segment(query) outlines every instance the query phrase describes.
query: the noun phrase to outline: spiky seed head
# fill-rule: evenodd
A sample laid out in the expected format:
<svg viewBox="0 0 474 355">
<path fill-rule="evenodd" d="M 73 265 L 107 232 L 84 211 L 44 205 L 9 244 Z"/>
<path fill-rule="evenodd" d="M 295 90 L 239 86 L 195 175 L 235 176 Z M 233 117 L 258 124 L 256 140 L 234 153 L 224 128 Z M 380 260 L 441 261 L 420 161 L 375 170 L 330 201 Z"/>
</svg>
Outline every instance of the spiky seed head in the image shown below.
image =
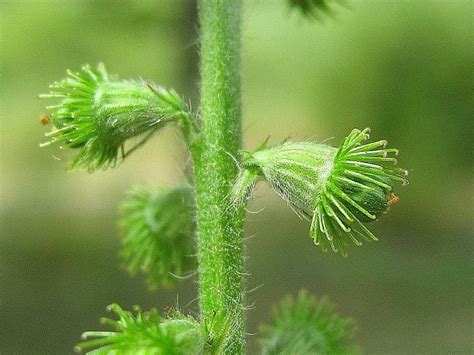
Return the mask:
<svg viewBox="0 0 474 355">
<path fill-rule="evenodd" d="M 193 270 L 196 263 L 195 257 L 194 222 L 194 215 L 192 189 L 187 186 L 180 186 L 173 188 L 156 188 L 136 187 L 131 190 L 120 208 L 122 216 L 120 222 L 123 236 L 121 254 L 124 266 L 133 276 L 140 270 L 146 275 L 148 285 L 151 289 L 161 285 L 169 286 L 176 282 L 178 277 Z"/>
<path fill-rule="evenodd" d="M 138 306 L 134 306 L 134 312 L 126 311 L 116 304 L 108 306 L 109 311 L 114 313 L 119 319 L 102 318 L 102 322 L 113 329 L 112 331 L 89 331 L 82 334 L 84 341 L 77 345 L 76 350 L 80 351 L 87 350 L 95 354 L 163 354 L 192 355 L 204 353 L 206 337 L 203 326 L 192 317 L 184 315 L 178 311 L 173 311 L 166 317 L 161 317 L 156 309 L 145 312 Z"/>
<path fill-rule="evenodd" d="M 358 347 L 354 345 L 355 323 L 349 318 L 343 318 L 333 312 L 334 306 L 327 298 L 317 299 L 304 291 L 300 291 L 297 297 L 287 296 L 274 310 L 271 324 L 261 327 L 261 335 L 260 342 L 263 354 L 350 354 L 357 353 Z"/>
<path fill-rule="evenodd" d="M 377 240 L 373 233 L 366 228 L 363 223 L 375 220 L 381 213 L 385 212 L 393 201 L 392 185 L 395 180 L 407 185 L 407 171 L 393 166 L 397 161 L 392 155 L 398 155 L 397 149 L 386 148 L 387 142 L 383 140 L 371 143 L 365 143 L 369 138 L 369 128 L 362 130 L 355 129 L 344 139 L 339 148 L 308 142 L 284 142 L 275 146 L 258 150 L 254 153 L 244 152 L 242 156 L 241 169 L 232 193 L 234 203 L 239 203 L 251 194 L 252 189 L 258 179 L 263 179 L 301 216 L 311 221 L 310 234 L 316 244 L 326 251 L 328 246 L 333 251 L 345 254 L 346 245 L 349 240 L 360 246 L 363 240 Z"/>
<path fill-rule="evenodd" d="M 150 133 L 170 122 L 178 120 L 187 114 L 187 107 L 174 90 L 167 90 L 159 86 L 142 81 L 124 81 L 112 80 L 102 63 L 95 69 L 87 65 L 83 66 L 81 72 L 68 71 L 67 78 L 50 86 L 51 92 L 40 96 L 40 98 L 57 99 L 57 103 L 47 107 L 51 112 L 53 127 L 51 131 L 45 134 L 48 140 L 40 146 L 47 146 L 53 144 L 59 144 L 62 149 L 75 148 L 79 150 L 78 155 L 71 161 L 71 168 L 84 168 L 92 171 L 99 168 L 107 168 L 116 165 L 120 150 L 128 139 L 142 135 L 146 132 Z M 130 148 L 129 153 L 140 145 L 143 141 Z M 145 135 L 142 140 L 146 140 L 149 136 Z"/>
</svg>

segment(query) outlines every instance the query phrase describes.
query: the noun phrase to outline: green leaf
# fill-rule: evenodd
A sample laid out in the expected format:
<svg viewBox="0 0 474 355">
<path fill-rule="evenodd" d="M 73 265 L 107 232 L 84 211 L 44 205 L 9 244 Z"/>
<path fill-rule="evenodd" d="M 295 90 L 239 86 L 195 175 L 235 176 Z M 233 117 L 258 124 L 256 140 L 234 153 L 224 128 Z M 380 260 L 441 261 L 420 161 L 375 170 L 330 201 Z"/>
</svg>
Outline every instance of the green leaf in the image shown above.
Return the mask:
<svg viewBox="0 0 474 355">
<path fill-rule="evenodd" d="M 152 289 L 160 285 L 172 285 L 178 277 L 195 268 L 195 264 L 194 213 L 192 189 L 187 186 L 179 186 L 174 188 L 154 188 L 136 187 L 129 192 L 127 197 L 120 207 L 122 217 L 120 221 L 123 236 L 121 255 L 124 265 L 133 276 L 140 270 L 146 274 L 148 284 Z"/>
<path fill-rule="evenodd" d="M 398 155 L 397 149 L 386 148 L 387 142 L 383 140 L 371 143 L 365 143 L 369 138 L 369 128 L 362 131 L 355 129 L 344 139 L 339 148 L 308 142 L 284 142 L 268 148 L 259 150 L 254 153 L 242 152 L 241 168 L 232 191 L 232 200 L 236 203 L 242 203 L 251 195 L 251 191 L 258 180 L 265 180 L 277 194 L 290 204 L 299 215 L 311 221 L 310 234 L 316 244 L 326 251 L 329 247 L 332 251 L 346 254 L 346 244 L 350 241 L 359 246 L 362 239 L 367 241 L 378 240 L 362 223 L 373 221 L 382 213 L 388 210 L 390 204 L 399 199 L 392 192 L 392 184 L 396 181 L 407 184 L 407 171 L 393 166 L 397 161 L 392 155 Z"/>
<path fill-rule="evenodd" d="M 179 122 L 183 120 L 189 120 L 188 108 L 174 90 L 167 90 L 160 86 L 142 81 L 120 81 L 111 79 L 104 66 L 100 64 L 96 70 L 87 65 L 83 67 L 81 72 L 68 71 L 67 78 L 50 86 L 51 90 L 49 94 L 40 95 L 40 98 L 49 98 L 59 100 L 56 105 L 46 106 L 52 111 L 51 116 L 53 124 L 53 129 L 45 135 L 49 140 L 40 146 L 47 146 L 53 144 L 59 144 L 62 149 L 70 148 L 79 149 L 78 155 L 71 162 L 70 168 L 82 168 L 93 171 L 99 168 L 104 169 L 115 166 L 121 149 L 123 158 L 140 146 L 158 129 L 171 122 Z M 126 141 L 141 135 L 141 139 L 126 152 L 124 146 Z"/>
<path fill-rule="evenodd" d="M 304 291 L 300 291 L 296 299 L 290 296 L 284 299 L 274 311 L 271 324 L 261 327 L 262 334 L 259 340 L 261 347 L 261 353 L 265 355 L 270 354 L 292 355 L 309 354 L 350 354 L 358 352 L 358 347 L 352 342 L 355 330 L 355 323 L 349 318 L 343 318 L 333 312 L 334 306 L 325 298 L 318 300 Z"/>
<path fill-rule="evenodd" d="M 123 310 L 118 304 L 112 304 L 107 309 L 117 315 L 118 319 L 103 318 L 102 323 L 112 328 L 112 331 L 90 331 L 83 333 L 82 338 L 86 340 L 77 345 L 76 350 L 85 351 L 92 354 L 124 354 L 165 355 L 171 354 L 182 355 L 188 355 L 203 354 L 205 346 L 205 335 L 204 328 L 196 320 L 177 311 L 173 311 L 166 318 L 160 317 L 155 308 L 147 312 L 143 312 L 140 307 L 134 306 L 135 313 Z"/>
</svg>

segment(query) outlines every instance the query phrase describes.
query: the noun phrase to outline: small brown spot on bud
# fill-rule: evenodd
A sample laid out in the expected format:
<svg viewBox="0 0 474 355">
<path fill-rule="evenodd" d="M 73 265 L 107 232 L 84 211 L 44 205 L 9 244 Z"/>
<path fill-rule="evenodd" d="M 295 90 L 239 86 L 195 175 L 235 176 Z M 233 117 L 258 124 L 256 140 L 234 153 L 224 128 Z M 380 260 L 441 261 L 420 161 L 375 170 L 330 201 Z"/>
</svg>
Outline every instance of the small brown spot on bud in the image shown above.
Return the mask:
<svg viewBox="0 0 474 355">
<path fill-rule="evenodd" d="M 49 116 L 43 113 L 42 113 L 39 118 L 39 122 L 43 125 L 45 125 L 49 124 L 51 120 Z"/>
<path fill-rule="evenodd" d="M 397 203 L 399 201 L 399 197 L 394 194 L 395 193 L 390 193 L 390 195 L 388 197 L 388 205 L 392 205 Z"/>
</svg>

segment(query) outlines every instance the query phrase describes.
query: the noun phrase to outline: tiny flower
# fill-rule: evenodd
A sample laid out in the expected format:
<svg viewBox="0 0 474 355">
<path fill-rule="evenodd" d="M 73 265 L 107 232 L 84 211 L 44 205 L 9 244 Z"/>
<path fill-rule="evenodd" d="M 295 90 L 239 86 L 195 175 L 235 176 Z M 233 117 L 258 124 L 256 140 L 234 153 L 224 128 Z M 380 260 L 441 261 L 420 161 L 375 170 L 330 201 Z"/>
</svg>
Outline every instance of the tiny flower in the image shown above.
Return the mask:
<svg viewBox="0 0 474 355">
<path fill-rule="evenodd" d="M 125 267 L 133 276 L 140 270 L 146 275 L 149 288 L 155 288 L 160 285 L 168 286 L 174 283 L 178 277 L 193 269 L 195 265 L 194 225 L 193 218 L 193 200 L 191 188 L 186 186 L 169 189 L 164 188 L 154 189 L 139 187 L 133 188 L 121 206 L 122 217 L 120 223 L 123 232 L 121 256 Z"/>
<path fill-rule="evenodd" d="M 345 254 L 346 241 L 350 240 L 357 245 L 362 245 L 361 239 L 369 240 L 377 240 L 373 233 L 368 230 L 363 223 L 373 221 L 398 199 L 392 192 L 392 184 L 395 180 L 407 185 L 407 171 L 393 166 L 397 161 L 392 155 L 398 155 L 397 149 L 386 148 L 387 142 L 383 140 L 371 143 L 364 143 L 369 137 L 369 128 L 362 131 L 355 129 L 343 141 L 339 148 L 308 142 L 284 142 L 273 147 L 259 149 L 255 153 L 243 152 L 242 168 L 234 187 L 233 194 L 234 203 L 239 203 L 249 195 L 257 179 L 263 179 L 301 216 L 311 221 L 310 234 L 315 244 L 326 250 L 328 245 L 334 252 Z"/>
<path fill-rule="evenodd" d="M 159 86 L 141 81 L 122 81 L 112 80 L 102 64 L 95 69 L 87 65 L 82 68 L 82 72 L 76 72 L 68 71 L 68 78 L 50 85 L 51 90 L 49 94 L 40 95 L 40 98 L 50 98 L 60 100 L 57 104 L 46 107 L 53 112 L 50 115 L 53 125 L 53 129 L 45 135 L 50 140 L 40 146 L 46 146 L 57 143 L 62 149 L 75 148 L 80 151 L 71 164 L 71 168 L 85 168 L 91 171 L 100 168 L 107 168 L 115 165 L 121 148 L 123 157 L 143 144 L 153 132 L 167 123 L 188 118 L 186 105 L 174 90 L 167 90 Z M 139 136 L 147 133 L 138 143 L 127 152 L 123 151 L 124 144 L 128 139 Z"/>
</svg>

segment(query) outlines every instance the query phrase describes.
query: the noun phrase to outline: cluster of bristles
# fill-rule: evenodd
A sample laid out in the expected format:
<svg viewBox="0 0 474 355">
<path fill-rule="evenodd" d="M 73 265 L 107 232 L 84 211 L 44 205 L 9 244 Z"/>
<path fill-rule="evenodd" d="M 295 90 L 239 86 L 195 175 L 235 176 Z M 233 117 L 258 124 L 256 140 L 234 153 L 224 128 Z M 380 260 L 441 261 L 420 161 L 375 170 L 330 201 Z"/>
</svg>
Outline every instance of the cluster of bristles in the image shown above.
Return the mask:
<svg viewBox="0 0 474 355">
<path fill-rule="evenodd" d="M 46 146 L 61 140 L 61 148 L 63 149 L 71 147 L 74 148 L 85 143 L 91 137 L 87 136 L 74 135 L 74 131 L 79 130 L 82 124 L 93 125 L 90 119 L 94 112 L 94 99 L 99 83 L 104 81 L 108 81 L 109 78 L 104 66 L 99 63 L 97 71 L 88 65 L 82 67 L 83 73 L 77 72 L 67 71 L 68 77 L 58 82 L 54 82 L 50 87 L 51 91 L 47 94 L 41 94 L 38 98 L 45 99 L 59 99 L 62 101 L 55 105 L 46 106 L 46 109 L 52 110 L 51 116 L 54 126 L 53 130 L 45 135 L 51 140 L 40 146 Z"/>
<path fill-rule="evenodd" d="M 365 144 L 360 144 L 369 139 L 370 130 L 367 128 L 362 131 L 355 129 L 343 141 L 334 159 L 333 167 L 320 196 L 319 202 L 314 212 L 311 225 L 311 234 L 316 245 L 321 245 L 325 250 L 327 243 L 334 252 L 345 253 L 345 240 L 339 237 L 345 236 L 357 245 L 362 245 L 361 239 L 377 241 L 377 237 L 360 221 L 371 221 L 376 219 L 378 214 L 385 211 L 389 205 L 397 201 L 397 197 L 391 193 L 392 189 L 391 180 L 407 184 L 407 171 L 399 168 L 387 166 L 397 164 L 397 159 L 388 155 L 391 154 L 398 155 L 398 149 L 386 148 L 387 141 L 383 140 Z"/>
<path fill-rule="evenodd" d="M 92 170 L 98 167 L 104 167 L 115 166 L 117 159 L 117 152 L 120 146 L 113 144 L 103 144 L 99 134 L 95 100 L 100 83 L 109 81 L 109 77 L 103 65 L 99 65 L 97 69 L 93 69 L 88 64 L 82 67 L 82 73 L 68 70 L 68 77 L 61 81 L 53 83 L 50 87 L 50 93 L 40 95 L 39 98 L 57 99 L 61 100 L 58 104 L 45 107 L 52 111 L 51 116 L 53 124 L 52 130 L 44 135 L 50 140 L 40 145 L 44 147 L 53 144 L 59 144 L 61 149 L 74 148 L 81 148 L 80 154 L 71 162 L 71 168 L 82 167 Z"/>
</svg>

